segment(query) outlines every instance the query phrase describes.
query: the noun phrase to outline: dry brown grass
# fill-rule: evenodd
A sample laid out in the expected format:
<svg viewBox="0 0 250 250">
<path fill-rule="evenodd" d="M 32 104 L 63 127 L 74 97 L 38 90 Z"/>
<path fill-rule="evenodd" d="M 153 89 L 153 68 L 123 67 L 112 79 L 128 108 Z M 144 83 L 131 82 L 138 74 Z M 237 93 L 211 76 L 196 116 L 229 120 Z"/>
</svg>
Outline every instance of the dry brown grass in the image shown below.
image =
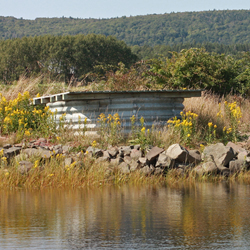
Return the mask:
<svg viewBox="0 0 250 250">
<path fill-rule="evenodd" d="M 241 109 L 242 115 L 241 123 L 239 128 L 242 133 L 247 133 L 250 128 L 250 108 L 249 110 L 250 101 L 247 99 L 240 96 L 233 95 L 229 95 L 225 97 L 223 96 L 221 97 L 215 94 L 207 92 L 203 92 L 201 97 L 186 98 L 184 102 L 185 111 L 190 111 L 198 114 L 198 126 L 202 129 L 207 126 L 208 122 L 212 122 L 218 126 L 218 132 L 222 132 L 224 126 L 230 127 L 230 119 L 226 115 L 224 102 L 226 101 L 229 103 L 236 102 Z M 223 118 L 218 119 L 217 114 L 221 110 Z"/>
<path fill-rule="evenodd" d="M 116 166 L 112 166 L 107 162 L 101 163 L 97 163 L 94 158 L 83 156 L 82 157 L 79 162 L 74 167 L 70 168 L 64 167 L 64 159 L 60 157 L 59 158 L 55 157 L 50 160 L 40 162 L 38 166 L 33 168 L 26 174 L 21 174 L 17 169 L 17 164 L 14 160 L 11 165 L 6 169 L 0 169 L 0 189 L 18 188 L 37 189 L 41 189 L 50 187 L 57 188 L 72 188 L 91 187 L 95 186 L 99 187 L 107 185 L 118 185 L 118 186 L 126 184 L 139 185 L 171 185 L 178 183 L 213 182 L 217 183 L 223 181 L 238 181 L 249 184 L 250 182 L 250 171 L 244 172 L 230 176 L 228 178 L 222 175 L 205 175 L 201 176 L 196 174 L 193 170 L 186 171 L 184 174 L 175 169 L 169 170 L 166 175 L 145 175 L 138 171 L 133 172 L 126 174 L 119 172 Z M 113 171 L 107 171 L 109 169 Z"/>
</svg>

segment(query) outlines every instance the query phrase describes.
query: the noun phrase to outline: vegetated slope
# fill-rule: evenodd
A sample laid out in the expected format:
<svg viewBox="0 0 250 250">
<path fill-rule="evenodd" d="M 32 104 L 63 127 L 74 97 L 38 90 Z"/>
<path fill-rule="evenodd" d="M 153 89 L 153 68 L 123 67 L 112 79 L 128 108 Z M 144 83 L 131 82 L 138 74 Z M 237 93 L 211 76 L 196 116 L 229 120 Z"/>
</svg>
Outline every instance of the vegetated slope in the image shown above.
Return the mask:
<svg viewBox="0 0 250 250">
<path fill-rule="evenodd" d="M 17 19 L 13 17 L 0 17 L 0 38 L 5 39 L 27 36 L 35 36 L 47 34 L 60 35 L 90 34 L 91 33 L 117 36 L 118 40 L 123 40 L 129 45 L 148 45 L 152 46 L 160 44 L 171 45 L 179 43 L 203 43 L 207 42 L 225 44 L 246 43 L 250 43 L 250 10 L 229 10 L 215 11 L 189 12 L 164 14 L 104 19 L 85 19 L 63 18 L 39 18 L 32 20 Z"/>
</svg>

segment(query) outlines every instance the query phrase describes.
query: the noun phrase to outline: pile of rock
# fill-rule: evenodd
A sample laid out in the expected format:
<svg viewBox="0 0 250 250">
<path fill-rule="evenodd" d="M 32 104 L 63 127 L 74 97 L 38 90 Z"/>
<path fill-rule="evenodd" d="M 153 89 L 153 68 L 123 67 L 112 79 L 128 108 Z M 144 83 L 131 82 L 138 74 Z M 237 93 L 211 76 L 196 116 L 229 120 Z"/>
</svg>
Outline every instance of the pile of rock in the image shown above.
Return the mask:
<svg viewBox="0 0 250 250">
<path fill-rule="evenodd" d="M 155 174 L 161 174 L 166 172 L 170 169 L 176 169 L 177 172 L 181 174 L 189 170 L 195 171 L 198 175 L 209 174 L 222 174 L 226 176 L 244 170 L 248 170 L 250 166 L 250 152 L 231 142 L 225 146 L 222 142 L 205 147 L 202 154 L 197 150 L 188 150 L 178 144 L 173 144 L 166 150 L 158 147 L 154 147 L 144 153 L 141 149 L 139 145 L 133 146 L 112 147 L 105 151 L 91 147 L 87 149 L 91 156 L 97 158 L 97 162 L 109 161 L 111 165 L 118 166 L 118 168 L 121 172 L 126 173 L 132 172 L 138 170 L 146 175 Z"/>
<path fill-rule="evenodd" d="M 250 152 L 247 150 L 231 142 L 226 145 L 219 143 L 211 145 L 205 147 L 202 154 L 197 150 L 188 150 L 178 144 L 173 144 L 165 150 L 158 147 L 152 147 L 146 150 L 142 150 L 140 145 L 123 146 L 115 147 L 111 147 L 106 150 L 102 150 L 94 147 L 88 147 L 85 153 L 70 153 L 70 146 L 52 145 L 45 139 L 41 139 L 31 142 L 26 145 L 21 144 L 11 145 L 4 145 L 2 152 L 8 163 L 14 156 L 19 164 L 18 169 L 22 174 L 26 173 L 33 167 L 33 163 L 28 159 L 34 156 L 38 156 L 42 159 L 49 159 L 54 155 L 61 154 L 65 156 L 65 163 L 63 167 L 67 166 L 74 162 L 82 161 L 82 157 L 93 157 L 96 163 L 102 164 L 104 162 L 109 163 L 104 165 L 108 172 L 117 169 L 123 173 L 128 173 L 138 171 L 145 175 L 149 175 L 153 174 L 157 175 L 165 173 L 171 169 L 175 169 L 179 174 L 184 173 L 189 170 L 195 171 L 198 175 L 209 174 L 221 174 L 227 176 L 233 173 L 239 172 L 243 170 L 248 170 L 250 166 Z M 21 160 L 20 153 L 26 156 L 26 161 Z"/>
</svg>

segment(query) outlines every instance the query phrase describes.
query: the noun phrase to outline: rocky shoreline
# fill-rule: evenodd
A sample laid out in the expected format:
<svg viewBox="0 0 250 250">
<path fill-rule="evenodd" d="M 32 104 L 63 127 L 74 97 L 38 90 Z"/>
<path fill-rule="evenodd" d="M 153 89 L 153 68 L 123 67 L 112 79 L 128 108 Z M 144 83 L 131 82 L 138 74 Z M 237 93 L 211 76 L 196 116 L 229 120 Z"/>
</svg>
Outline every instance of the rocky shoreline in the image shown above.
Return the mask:
<svg viewBox="0 0 250 250">
<path fill-rule="evenodd" d="M 250 151 L 236 144 L 229 142 L 226 146 L 222 143 L 213 144 L 208 146 L 204 146 L 203 152 L 196 150 L 188 150 L 179 144 L 174 144 L 166 149 L 155 147 L 149 147 L 143 151 L 139 145 L 110 147 L 106 150 L 99 149 L 91 146 L 84 152 L 72 152 L 71 146 L 56 145 L 52 145 L 48 139 L 40 138 L 41 139 L 31 141 L 27 143 L 13 144 L 15 145 L 8 144 L 4 145 L 0 150 L 4 159 L 7 164 L 1 167 L 3 171 L 8 171 L 9 165 L 14 159 L 18 170 L 21 174 L 27 174 L 34 166 L 32 160 L 35 157 L 41 160 L 49 160 L 53 157 L 59 155 L 63 156 L 64 160 L 62 167 L 66 168 L 70 166 L 77 167 L 81 166 L 82 159 L 86 157 L 93 160 L 93 164 L 97 163 L 102 167 L 110 174 L 114 171 L 120 171 L 121 173 L 128 174 L 132 172 L 138 171 L 146 176 L 153 175 L 160 175 L 165 174 L 171 169 L 175 169 L 180 175 L 189 171 L 193 171 L 200 176 L 208 174 L 228 176 L 250 169 Z"/>
</svg>

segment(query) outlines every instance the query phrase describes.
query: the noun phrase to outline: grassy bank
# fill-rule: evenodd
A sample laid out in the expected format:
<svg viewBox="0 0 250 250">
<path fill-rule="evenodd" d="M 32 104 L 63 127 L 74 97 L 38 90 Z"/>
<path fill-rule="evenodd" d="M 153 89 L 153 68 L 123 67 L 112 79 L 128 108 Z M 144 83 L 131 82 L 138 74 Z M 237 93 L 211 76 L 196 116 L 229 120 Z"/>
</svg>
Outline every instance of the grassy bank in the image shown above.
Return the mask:
<svg viewBox="0 0 250 250">
<path fill-rule="evenodd" d="M 121 185 L 125 184 L 140 185 L 168 185 L 180 182 L 222 182 L 220 181 L 240 182 L 248 184 L 250 183 L 250 171 L 243 172 L 226 177 L 221 175 L 217 175 L 209 174 L 201 176 L 197 175 L 194 171 L 191 170 L 184 173 L 180 173 L 175 169 L 169 170 L 165 175 L 153 175 L 147 176 L 139 172 L 139 171 L 127 174 L 123 174 L 114 167 L 112 172 L 106 171 L 108 166 L 110 167 L 109 163 L 97 163 L 92 159 L 86 157 L 82 159 L 81 164 L 70 168 L 65 168 L 63 165 L 62 159 L 55 158 L 50 161 L 45 162 L 38 165 L 35 164 L 28 174 L 22 174 L 17 170 L 17 166 L 14 162 L 6 168 L 0 170 L 0 189 L 11 188 L 27 188 L 38 189 L 51 187 L 55 188 L 72 187 L 70 188 L 93 187 L 100 187 L 106 185 Z"/>
<path fill-rule="evenodd" d="M 65 128 L 63 115 L 58 128 L 54 121 L 53 114 L 43 107 L 34 107 L 30 105 L 32 97 L 57 93 L 65 91 L 77 91 L 96 90 L 96 85 L 91 84 L 78 87 L 59 82 L 45 81 L 39 78 L 22 78 L 12 86 L 1 85 L 1 96 L 0 109 L 1 129 L 0 146 L 9 143 L 27 143 L 39 137 L 49 138 L 52 144 L 70 145 L 72 153 L 80 154 L 79 163 L 65 168 L 63 163 L 65 158 L 61 155 L 53 156 L 51 160 L 42 161 L 38 158 L 31 159 L 34 165 L 28 174 L 22 174 L 17 170 L 18 161 L 14 160 L 7 164 L 1 156 L 0 188 L 11 187 L 37 188 L 54 187 L 81 187 L 95 185 L 99 186 L 106 185 L 119 185 L 127 183 L 136 184 L 164 184 L 182 181 L 225 181 L 223 180 L 250 182 L 250 172 L 243 172 L 233 175 L 228 178 L 220 175 L 207 175 L 199 176 L 191 170 L 181 174 L 174 170 L 169 170 L 167 174 L 147 176 L 137 172 L 123 174 L 115 168 L 113 172 L 106 171 L 109 163 L 99 163 L 86 154 L 87 147 L 91 145 L 96 148 L 106 149 L 110 145 L 115 146 L 124 145 L 139 144 L 144 151 L 151 145 L 166 148 L 175 143 L 179 143 L 189 149 L 197 149 L 202 152 L 204 146 L 212 143 L 233 141 L 247 148 L 246 140 L 248 139 L 250 113 L 249 108 L 249 100 L 240 96 L 233 95 L 221 96 L 207 92 L 203 92 L 202 97 L 185 99 L 184 103 L 185 109 L 180 120 L 175 117 L 162 128 L 153 127 L 148 130 L 144 129 L 144 117 L 131 117 L 132 130 L 128 137 L 122 136 L 122 119 L 116 114 L 106 117 L 102 114 L 98 119 L 101 126 L 98 137 L 90 137 L 83 134 L 75 135 L 75 131 Z M 140 119 L 140 126 L 132 127 L 135 119 Z"/>
</svg>

